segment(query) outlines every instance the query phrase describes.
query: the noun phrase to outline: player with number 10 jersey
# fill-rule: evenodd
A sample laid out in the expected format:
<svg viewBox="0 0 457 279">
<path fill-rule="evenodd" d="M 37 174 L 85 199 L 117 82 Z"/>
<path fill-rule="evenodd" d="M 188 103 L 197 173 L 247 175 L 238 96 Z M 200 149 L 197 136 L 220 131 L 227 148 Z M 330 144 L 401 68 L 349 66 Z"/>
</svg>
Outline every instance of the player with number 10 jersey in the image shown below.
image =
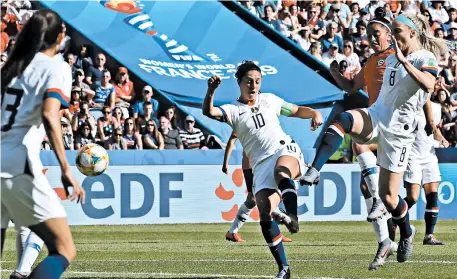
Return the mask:
<svg viewBox="0 0 457 279">
<path fill-rule="evenodd" d="M 221 82 L 220 77 L 214 76 L 208 80 L 208 89 L 203 106 L 203 113 L 207 116 L 229 124 L 233 129 L 241 143 L 245 152 L 250 159 L 254 174 L 253 191 L 259 211 L 262 233 L 277 263 L 279 271 L 275 279 L 290 279 L 290 270 L 286 258 L 284 248 L 282 244 L 282 235 L 276 222 L 272 221 L 274 212 L 281 200 L 281 194 L 289 218 L 283 222 L 291 232 L 298 232 L 297 201 L 294 179 L 305 173 L 303 156 L 299 147 L 282 129 L 278 117 L 280 115 L 302 118 L 312 118 L 312 130 L 316 129 L 322 124 L 323 120 L 319 112 L 306 107 L 300 107 L 286 102 L 282 99 L 272 94 L 263 93 L 259 94 L 262 76 L 260 68 L 251 61 L 245 61 L 239 66 L 235 75 L 240 89 L 240 96 L 234 104 L 229 104 L 214 108 L 213 101 L 215 91 Z"/>
</svg>

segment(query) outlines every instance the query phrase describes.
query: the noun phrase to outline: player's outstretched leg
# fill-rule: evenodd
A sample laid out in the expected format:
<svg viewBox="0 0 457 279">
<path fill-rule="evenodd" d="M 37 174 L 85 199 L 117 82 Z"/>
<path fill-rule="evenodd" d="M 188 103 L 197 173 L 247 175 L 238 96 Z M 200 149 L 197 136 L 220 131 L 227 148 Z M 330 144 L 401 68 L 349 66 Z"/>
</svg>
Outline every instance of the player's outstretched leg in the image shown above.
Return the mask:
<svg viewBox="0 0 457 279">
<path fill-rule="evenodd" d="M 16 264 L 17 266 L 20 264 L 24 250 L 26 246 L 27 239 L 31 231 L 27 228 L 26 227 L 22 227 L 19 229 L 16 228 Z"/>
<path fill-rule="evenodd" d="M 49 252 L 48 256 L 33 270 L 29 278 L 38 279 L 44 278 L 49 279 L 59 279 L 72 261 L 76 258 L 76 250 L 66 218 L 53 218 L 36 225 L 30 227 L 30 229 L 42 239 L 46 245 Z"/>
<path fill-rule="evenodd" d="M 239 232 L 240 228 L 244 225 L 252 211 L 256 205 L 254 197 L 252 193 L 253 192 L 248 192 L 248 195 L 245 202 L 243 204 L 239 209 L 235 218 L 229 230 L 226 234 L 226 240 L 236 242 L 245 242 L 242 238 Z"/>
<path fill-rule="evenodd" d="M 27 228 L 22 228 L 21 232 L 16 236 L 19 238 L 25 234 L 26 240 L 23 246 L 23 250 L 16 269 L 10 277 L 10 279 L 22 278 L 26 278 L 31 272 L 32 267 L 38 257 L 44 243 L 36 234 L 32 232 Z"/>
<path fill-rule="evenodd" d="M 388 213 L 384 205 L 379 196 L 379 190 L 378 186 L 379 176 L 379 168 L 377 165 L 377 160 L 375 155 L 371 151 L 367 151 L 358 155 L 357 159 L 361 168 L 362 176 L 373 199 L 373 205 L 369 212 L 367 217 L 367 221 L 372 222 Z"/>
<path fill-rule="evenodd" d="M 385 264 L 386 259 L 395 253 L 397 249 L 397 244 L 392 241 L 389 237 L 389 232 L 387 224 L 387 219 L 391 216 L 389 214 L 375 220 L 372 224 L 377 237 L 378 247 L 377 253 L 376 253 L 375 257 L 368 267 L 369 270 L 376 270 Z M 367 212 L 368 214 L 371 210 L 373 202 L 373 198 L 369 198 L 365 200 L 367 208 Z"/>
<path fill-rule="evenodd" d="M 397 262 L 404 262 L 412 255 L 413 249 L 413 242 L 416 231 L 415 227 L 410 224 L 409 217 L 408 206 L 404 200 L 398 195 L 399 191 L 399 186 L 403 179 L 403 173 L 395 173 L 381 167 L 380 176 L 380 195 L 387 209 L 391 214 L 394 222 L 397 224 L 400 231 L 400 240 L 397 251 Z"/>
<path fill-rule="evenodd" d="M 291 220 L 289 216 L 288 216 L 283 202 L 281 200 L 281 202 L 276 210 L 271 214 L 274 221 L 279 224 L 282 224 L 291 222 Z M 283 242 L 287 243 L 288 242 L 292 242 L 292 239 L 283 235 Z M 284 223 L 278 221 L 282 219 L 285 220 Z"/>
<path fill-rule="evenodd" d="M 290 279 L 290 269 L 286 257 L 284 247 L 282 241 L 282 236 L 278 224 L 274 221 L 272 219 L 271 215 L 275 209 L 279 204 L 281 199 L 277 191 L 272 189 L 263 189 L 256 193 L 256 200 L 260 216 L 260 224 L 262 233 L 277 264 L 279 271 L 275 279 Z"/>
<path fill-rule="evenodd" d="M 407 195 L 404 200 L 407 202 L 410 207 L 416 203 L 420 196 L 421 185 L 419 183 L 425 179 L 423 186 L 426 198 L 426 207 L 424 215 L 424 218 L 426 226 L 425 236 L 423 242 L 424 245 L 445 245 L 434 236 L 434 231 L 438 216 L 439 211 L 438 204 L 438 196 L 437 191 L 439 182 L 441 178 L 437 165 L 429 164 L 428 166 L 423 168 L 423 176 L 419 179 L 415 180 L 416 183 L 411 183 L 406 180 L 404 184 L 406 189 Z M 412 179 L 410 176 L 406 179 Z M 433 181 L 435 182 L 428 182 Z"/>
<path fill-rule="evenodd" d="M 437 191 L 438 187 L 437 181 L 432 183 L 428 183 L 424 185 L 424 191 L 426 195 L 426 207 L 424 215 L 424 218 L 426 226 L 425 236 L 423 242 L 424 245 L 444 245 L 444 243 L 438 240 L 434 235 L 435 226 L 437 222 L 439 212 L 438 201 L 438 195 Z"/>
<path fill-rule="evenodd" d="M 397 244 L 390 240 L 389 235 L 389 231 L 387 221 L 391 219 L 390 213 L 378 219 L 371 223 L 374 231 L 377 237 L 378 249 L 374 259 L 369 265 L 368 268 L 370 270 L 375 270 L 382 266 L 385 262 L 387 258 L 393 254 L 397 249 Z M 360 186 L 361 191 L 365 199 L 367 214 L 370 213 L 373 206 L 373 199 L 363 176 L 362 174 Z"/>
<path fill-rule="evenodd" d="M 434 236 L 434 232 L 435 226 L 437 222 L 439 211 L 437 200 L 438 195 L 437 192 L 433 192 L 426 195 L 427 202 L 425 211 L 424 216 L 426 226 L 426 230 L 425 235 L 423 242 L 424 245 L 444 245 L 444 243 L 439 240 Z"/>
<path fill-rule="evenodd" d="M 237 213 L 236 217 L 231 226 L 229 230 L 226 234 L 226 240 L 236 242 L 246 242 L 242 238 L 239 232 L 238 232 L 245 223 L 249 217 L 249 216 L 256 205 L 255 198 L 252 192 L 253 180 L 253 174 L 252 170 L 249 165 L 249 161 L 243 152 L 243 173 L 246 186 L 248 194 L 245 202 L 239 209 Z"/>
<path fill-rule="evenodd" d="M 323 166 L 327 161 L 330 157 L 333 154 L 337 151 L 343 140 L 345 133 L 349 133 L 353 130 L 354 122 L 354 118 L 351 112 L 343 112 L 336 118 L 332 125 L 330 125 L 325 133 L 321 143 L 317 151 L 316 156 L 313 162 L 311 167 L 309 167 L 305 174 L 300 178 L 300 185 L 313 185 L 319 177 L 319 173 Z"/>
<path fill-rule="evenodd" d="M 275 176 L 275 180 L 281 193 L 284 206 L 286 210 L 286 215 L 282 215 L 277 212 L 273 212 L 272 216 L 275 221 L 286 226 L 290 233 L 297 233 L 299 229 L 297 210 L 298 206 L 296 189 L 295 188 L 295 183 L 293 179 L 300 171 L 297 163 L 297 159 L 291 156 L 281 156 L 278 160 L 275 166 L 274 174 Z"/>
<path fill-rule="evenodd" d="M 397 224 L 394 222 L 393 221 L 391 217 L 388 221 L 389 233 L 390 239 L 393 241 L 395 241 L 396 232 L 397 228 Z M 416 203 L 416 201 L 411 199 L 409 195 L 407 195 L 404 199 L 405 202 L 408 206 L 408 210 L 410 210 Z"/>
</svg>

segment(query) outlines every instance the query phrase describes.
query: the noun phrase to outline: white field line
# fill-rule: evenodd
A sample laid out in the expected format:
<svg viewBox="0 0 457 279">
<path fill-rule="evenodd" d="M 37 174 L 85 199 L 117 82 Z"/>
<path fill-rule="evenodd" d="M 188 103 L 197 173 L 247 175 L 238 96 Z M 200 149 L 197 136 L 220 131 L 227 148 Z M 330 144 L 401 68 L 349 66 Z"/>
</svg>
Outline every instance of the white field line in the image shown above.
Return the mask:
<svg viewBox="0 0 457 279">
<path fill-rule="evenodd" d="M 76 260 L 74 261 L 80 263 L 97 262 L 273 262 L 269 259 L 220 259 L 214 258 L 216 259 L 114 259 L 92 260 Z M 333 259 L 291 259 L 287 262 L 307 263 L 305 262 L 363 262 L 361 263 L 368 262 L 365 260 L 355 260 Z M 433 264 L 452 265 L 457 264 L 457 261 L 451 261 L 429 260 L 409 260 L 403 264 L 412 263 Z M 17 261 L 0 261 L 0 263 L 14 263 Z M 386 263 L 396 263 L 396 260 L 390 260 Z"/>
<path fill-rule="evenodd" d="M 261 278 L 271 278 L 275 275 L 251 275 L 229 274 L 211 274 L 189 273 L 180 273 L 158 272 L 95 272 L 73 271 L 68 271 L 64 274 L 87 275 L 110 276 L 179 276 L 201 278 Z M 299 279 L 342 279 L 344 278 L 338 277 L 293 277 Z M 0 272 L 12 272 L 12 270 L 1 269 Z M 369 278 L 372 279 L 378 279 L 376 278 Z"/>
</svg>

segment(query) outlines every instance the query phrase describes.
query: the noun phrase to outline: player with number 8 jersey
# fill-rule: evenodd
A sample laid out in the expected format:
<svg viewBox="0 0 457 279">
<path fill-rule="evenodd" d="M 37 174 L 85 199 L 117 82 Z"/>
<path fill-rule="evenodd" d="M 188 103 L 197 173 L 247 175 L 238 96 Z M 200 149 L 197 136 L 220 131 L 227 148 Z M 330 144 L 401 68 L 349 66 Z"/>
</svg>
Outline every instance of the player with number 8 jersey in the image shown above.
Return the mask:
<svg viewBox="0 0 457 279">
<path fill-rule="evenodd" d="M 272 94 L 265 93 L 259 94 L 262 76 L 260 68 L 253 61 L 245 61 L 237 68 L 236 76 L 240 90 L 240 96 L 235 103 L 223 105 L 219 107 L 213 106 L 213 99 L 216 88 L 221 84 L 221 78 L 217 76 L 211 77 L 208 81 L 208 89 L 203 106 L 203 113 L 207 116 L 229 124 L 233 129 L 241 143 L 246 154 L 250 158 L 254 176 L 253 189 L 260 216 L 260 223 L 264 237 L 277 263 L 279 271 L 275 279 L 290 279 L 290 271 L 282 243 L 282 235 L 276 221 L 286 225 L 291 233 L 298 232 L 297 199 L 294 180 L 305 172 L 303 156 L 299 147 L 281 128 L 279 120 L 279 115 L 306 119 L 311 118 L 311 129 L 315 130 L 322 124 L 323 120 L 320 113 L 310 108 L 291 104 Z M 281 195 L 289 218 L 274 218 L 274 212 L 281 200 Z"/>
<path fill-rule="evenodd" d="M 374 104 L 369 109 L 353 110 L 342 113 L 329 128 L 323 138 L 323 142 L 317 151 L 315 160 L 301 180 L 306 184 L 310 184 L 316 179 L 323 164 L 338 147 L 342 141 L 345 133 L 350 133 L 353 139 L 362 144 L 377 142 L 378 146 L 378 154 L 377 163 L 380 167 L 379 184 L 380 197 L 400 230 L 400 239 L 397 252 L 397 262 L 405 262 L 412 254 L 414 237 L 417 229 L 409 223 L 408 205 L 398 194 L 404 171 L 406 170 L 410 151 L 418 130 L 418 124 L 423 108 L 429 96 L 434 90 L 438 69 L 437 57 L 448 51 L 446 45 L 443 41 L 433 37 L 427 19 L 419 15 L 413 15 L 401 14 L 395 18 L 393 25 L 393 34 L 391 38 L 395 49 L 395 54 L 388 57 L 382 86 L 379 96 Z"/>
</svg>

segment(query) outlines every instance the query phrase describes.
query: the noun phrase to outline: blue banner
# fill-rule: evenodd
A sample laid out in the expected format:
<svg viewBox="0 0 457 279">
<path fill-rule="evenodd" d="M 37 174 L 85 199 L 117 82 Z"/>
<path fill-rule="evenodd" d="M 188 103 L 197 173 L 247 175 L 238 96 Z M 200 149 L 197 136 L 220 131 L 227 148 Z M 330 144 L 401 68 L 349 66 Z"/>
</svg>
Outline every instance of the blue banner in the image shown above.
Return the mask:
<svg viewBox="0 0 457 279">
<path fill-rule="evenodd" d="M 75 151 L 66 153 L 72 165 L 72 171 L 87 191 L 86 205 L 64 202 L 71 224 L 80 225 L 113 224 L 178 223 L 219 222 L 232 221 L 246 196 L 243 174 L 240 168 L 241 160 L 241 152 L 234 152 L 231 158 L 228 175 L 221 173 L 223 150 L 194 151 L 170 150 L 160 151 L 109 151 L 110 165 L 104 174 L 94 177 L 85 177 L 74 167 Z M 301 221 L 333 221 L 366 220 L 366 210 L 364 198 L 360 190 L 360 168 L 358 164 L 326 164 L 320 174 L 320 184 L 316 187 L 298 187 L 298 212 Z M 457 164 L 440 164 L 443 180 L 440 184 L 438 192 L 440 212 L 439 219 L 457 219 Z M 60 168 L 53 152 L 41 152 L 45 173 L 56 192 L 65 200 L 61 186 Z M 425 204 L 423 194 L 420 200 L 410 212 L 411 220 L 423 219 Z M 400 195 L 404 197 L 406 193 L 405 188 L 401 186 Z M 258 213 L 251 215 L 253 220 L 258 220 Z"/>
<path fill-rule="evenodd" d="M 196 106 L 202 103 L 207 88 L 206 81 L 212 74 L 222 76 L 223 82 L 215 97 L 215 103 L 219 105 L 233 102 L 239 95 L 239 89 L 234 75 L 237 65 L 244 60 L 258 61 L 264 76 L 262 87 L 262 92 L 271 92 L 290 102 L 298 104 L 312 104 L 340 100 L 344 97 L 342 91 L 330 83 L 242 20 L 218 2 L 178 1 L 143 1 L 114 0 L 110 1 L 41 1 L 47 6 L 61 15 L 64 20 L 149 84 L 171 96 L 175 101 Z"/>
</svg>

